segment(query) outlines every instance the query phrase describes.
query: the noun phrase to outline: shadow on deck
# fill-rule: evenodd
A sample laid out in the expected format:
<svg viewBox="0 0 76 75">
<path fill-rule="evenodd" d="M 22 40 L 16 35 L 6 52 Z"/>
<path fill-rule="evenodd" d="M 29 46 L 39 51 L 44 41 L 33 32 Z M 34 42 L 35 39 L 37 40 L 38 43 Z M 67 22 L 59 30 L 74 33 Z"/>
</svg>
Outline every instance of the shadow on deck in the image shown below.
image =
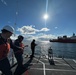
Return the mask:
<svg viewBox="0 0 76 75">
<path fill-rule="evenodd" d="M 11 68 L 14 74 L 15 75 L 21 75 L 29 69 L 30 69 L 29 66 L 32 66 L 31 63 L 33 59 L 34 58 L 30 58 L 26 63 L 25 61 L 23 66 L 25 67 L 19 67 L 18 68 L 17 63 L 12 66 Z M 25 60 L 26 60 L 26 59 L 25 58 Z"/>
</svg>

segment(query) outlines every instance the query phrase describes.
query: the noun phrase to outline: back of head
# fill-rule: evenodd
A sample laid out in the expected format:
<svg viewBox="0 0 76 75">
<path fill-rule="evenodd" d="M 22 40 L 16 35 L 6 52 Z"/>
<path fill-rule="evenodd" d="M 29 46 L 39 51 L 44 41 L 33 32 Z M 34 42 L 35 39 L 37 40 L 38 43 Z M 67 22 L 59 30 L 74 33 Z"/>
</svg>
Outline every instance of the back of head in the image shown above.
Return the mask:
<svg viewBox="0 0 76 75">
<path fill-rule="evenodd" d="M 35 41 L 35 39 L 32 40 Z"/>
<path fill-rule="evenodd" d="M 2 31 L 5 30 L 9 32 L 14 33 L 14 28 L 12 26 L 8 25 L 7 25 L 3 27 Z"/>
<path fill-rule="evenodd" d="M 20 36 L 19 34 L 18 39 L 24 39 L 24 38 L 21 34 Z"/>
<path fill-rule="evenodd" d="M 35 42 L 35 40 L 34 38 L 32 42 Z"/>
</svg>

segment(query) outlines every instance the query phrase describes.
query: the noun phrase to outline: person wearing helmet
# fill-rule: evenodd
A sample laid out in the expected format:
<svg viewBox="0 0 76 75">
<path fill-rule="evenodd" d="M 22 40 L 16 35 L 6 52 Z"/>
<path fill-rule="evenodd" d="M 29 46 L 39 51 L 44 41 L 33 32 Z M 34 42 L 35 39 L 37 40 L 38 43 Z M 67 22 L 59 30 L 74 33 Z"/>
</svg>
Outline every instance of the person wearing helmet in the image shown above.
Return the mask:
<svg viewBox="0 0 76 75">
<path fill-rule="evenodd" d="M 10 69 L 10 64 L 8 59 L 7 56 L 10 50 L 10 42 L 9 44 L 8 40 L 12 35 L 14 31 L 14 28 L 11 26 L 8 25 L 4 26 L 2 30 L 1 29 L 2 33 L 0 33 L 0 69 L 4 75 L 12 75 L 12 73 Z"/>
<path fill-rule="evenodd" d="M 35 39 L 33 39 L 33 41 L 31 43 L 31 47 L 32 53 L 31 58 L 34 57 L 35 47 L 37 44 L 35 43 Z"/>
<path fill-rule="evenodd" d="M 22 56 L 24 48 L 25 47 L 28 45 L 24 46 L 24 44 L 22 42 L 24 38 L 22 35 L 19 35 L 17 39 L 14 41 L 14 45 L 15 45 L 23 49 L 21 50 L 15 48 L 14 51 L 15 57 L 17 61 L 18 65 L 14 74 L 17 75 L 16 73 L 18 73 L 17 70 L 17 69 L 21 69 L 22 68 L 23 69 L 24 68 L 23 63 L 23 57 Z"/>
<path fill-rule="evenodd" d="M 23 49 L 16 46 L 15 46 L 10 38 L 14 32 L 14 28 L 12 26 L 6 25 L 6 27 L 5 25 L 1 31 L 2 31 L 0 34 L 0 69 L 4 75 L 12 75 L 11 68 L 9 61 L 7 57 L 10 50 L 10 48 L 15 49 L 15 48 L 18 49 L 23 50 Z"/>
</svg>

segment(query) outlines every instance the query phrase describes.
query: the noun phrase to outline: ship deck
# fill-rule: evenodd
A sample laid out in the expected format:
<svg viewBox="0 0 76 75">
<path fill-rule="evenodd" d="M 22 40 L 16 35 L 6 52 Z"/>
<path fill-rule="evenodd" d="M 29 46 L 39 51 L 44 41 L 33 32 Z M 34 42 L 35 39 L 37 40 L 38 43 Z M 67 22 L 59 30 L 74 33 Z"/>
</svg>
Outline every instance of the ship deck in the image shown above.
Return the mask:
<svg viewBox="0 0 76 75">
<path fill-rule="evenodd" d="M 24 58 L 24 63 L 23 63 L 26 68 L 27 69 L 23 69 L 22 71 L 22 69 L 17 71 L 18 74 L 16 75 L 76 75 L 76 60 L 70 59 L 65 59 L 54 57 L 53 59 L 55 64 L 52 64 L 50 60 L 49 62 L 48 59 L 44 57 L 39 58 L 41 57 L 35 57 L 32 59 L 31 60 L 28 56 L 27 59 L 25 56 Z M 17 66 L 16 64 L 12 69 L 13 72 L 16 70 Z"/>
</svg>

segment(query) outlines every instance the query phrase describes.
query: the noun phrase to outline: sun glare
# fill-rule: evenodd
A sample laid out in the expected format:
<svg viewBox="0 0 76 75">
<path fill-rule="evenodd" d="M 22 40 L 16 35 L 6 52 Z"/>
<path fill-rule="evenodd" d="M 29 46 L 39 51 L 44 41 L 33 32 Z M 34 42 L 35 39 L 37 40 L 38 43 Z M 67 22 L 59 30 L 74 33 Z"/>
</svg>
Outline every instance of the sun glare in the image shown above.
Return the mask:
<svg viewBox="0 0 76 75">
<path fill-rule="evenodd" d="M 48 15 L 46 13 L 43 18 L 46 20 L 48 19 Z"/>
</svg>

